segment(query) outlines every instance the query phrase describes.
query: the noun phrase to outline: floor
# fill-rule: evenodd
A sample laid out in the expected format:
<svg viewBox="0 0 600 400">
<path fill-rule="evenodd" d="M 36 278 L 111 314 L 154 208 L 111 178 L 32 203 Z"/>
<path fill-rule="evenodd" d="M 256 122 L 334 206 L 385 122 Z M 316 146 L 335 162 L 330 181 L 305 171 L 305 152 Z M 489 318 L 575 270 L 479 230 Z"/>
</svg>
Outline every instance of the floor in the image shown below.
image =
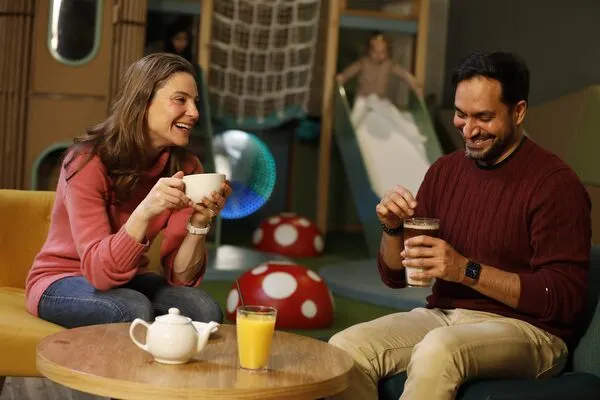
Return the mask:
<svg viewBox="0 0 600 400">
<path fill-rule="evenodd" d="M 109 400 L 106 398 L 95 396 L 72 390 L 42 378 L 7 378 L 0 396 L 0 400 Z"/>
</svg>

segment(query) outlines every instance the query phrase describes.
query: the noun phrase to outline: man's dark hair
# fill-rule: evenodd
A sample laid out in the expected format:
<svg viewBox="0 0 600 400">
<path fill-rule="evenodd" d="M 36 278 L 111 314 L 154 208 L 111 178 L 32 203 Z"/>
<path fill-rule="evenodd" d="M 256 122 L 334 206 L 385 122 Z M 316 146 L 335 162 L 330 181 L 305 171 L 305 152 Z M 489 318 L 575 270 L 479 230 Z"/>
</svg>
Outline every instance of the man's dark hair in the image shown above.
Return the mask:
<svg viewBox="0 0 600 400">
<path fill-rule="evenodd" d="M 455 89 L 460 82 L 479 76 L 486 77 L 497 81 L 501 84 L 502 92 L 502 102 L 511 107 L 515 105 L 522 100 L 528 101 L 529 87 L 529 71 L 527 65 L 521 58 L 514 54 L 506 52 L 495 52 L 489 53 L 482 51 L 476 51 L 465 58 L 461 61 L 452 74 L 452 83 Z"/>
</svg>

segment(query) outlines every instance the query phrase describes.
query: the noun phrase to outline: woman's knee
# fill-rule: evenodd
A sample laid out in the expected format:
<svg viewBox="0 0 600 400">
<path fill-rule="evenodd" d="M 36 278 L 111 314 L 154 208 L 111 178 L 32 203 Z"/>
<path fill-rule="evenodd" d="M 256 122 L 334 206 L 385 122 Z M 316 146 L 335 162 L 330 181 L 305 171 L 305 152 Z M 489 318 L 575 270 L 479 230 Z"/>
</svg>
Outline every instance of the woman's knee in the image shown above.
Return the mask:
<svg viewBox="0 0 600 400">
<path fill-rule="evenodd" d="M 70 293 L 53 290 L 43 295 L 38 308 L 40 318 L 67 328 L 73 328 L 81 326 L 121 322 L 129 322 L 136 318 L 141 318 L 148 321 L 153 318 L 152 306 L 149 300 L 142 294 L 131 289 L 115 289 L 105 292 L 87 291 L 80 288 Z"/>
<path fill-rule="evenodd" d="M 140 318 L 146 321 L 151 321 L 153 318 L 153 309 L 151 301 L 143 294 L 133 289 L 119 288 L 105 293 L 110 294 L 104 299 L 107 300 L 107 308 L 113 313 L 111 322 L 130 322 L 137 318 Z"/>
<path fill-rule="evenodd" d="M 158 313 L 166 313 L 170 307 L 175 307 L 179 308 L 182 314 L 191 318 L 195 321 L 204 322 L 208 322 L 212 321 L 220 323 L 223 321 L 223 313 L 221 308 L 215 300 L 204 291 L 198 288 L 186 287 L 166 287 L 157 294 L 154 300 L 154 307 Z"/>
</svg>

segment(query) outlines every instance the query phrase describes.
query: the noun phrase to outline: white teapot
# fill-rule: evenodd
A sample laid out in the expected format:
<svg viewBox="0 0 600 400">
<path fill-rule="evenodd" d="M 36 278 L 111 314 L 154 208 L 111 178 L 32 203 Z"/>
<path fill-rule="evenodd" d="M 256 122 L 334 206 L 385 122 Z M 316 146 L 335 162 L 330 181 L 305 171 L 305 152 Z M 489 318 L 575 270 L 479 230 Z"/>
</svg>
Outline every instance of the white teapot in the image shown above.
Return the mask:
<svg viewBox="0 0 600 400">
<path fill-rule="evenodd" d="M 168 364 L 182 364 L 187 362 L 193 357 L 203 350 L 211 333 L 219 324 L 215 322 L 210 322 L 206 324 L 196 322 L 192 322 L 190 318 L 180 315 L 180 310 L 176 308 L 170 308 L 167 314 L 160 316 L 155 319 L 154 323 L 150 324 L 139 318 L 135 319 L 130 326 L 129 334 L 134 343 L 141 349 L 151 354 L 157 362 Z M 134 338 L 133 331 L 138 324 L 147 327 L 146 344 L 143 344 Z"/>
</svg>

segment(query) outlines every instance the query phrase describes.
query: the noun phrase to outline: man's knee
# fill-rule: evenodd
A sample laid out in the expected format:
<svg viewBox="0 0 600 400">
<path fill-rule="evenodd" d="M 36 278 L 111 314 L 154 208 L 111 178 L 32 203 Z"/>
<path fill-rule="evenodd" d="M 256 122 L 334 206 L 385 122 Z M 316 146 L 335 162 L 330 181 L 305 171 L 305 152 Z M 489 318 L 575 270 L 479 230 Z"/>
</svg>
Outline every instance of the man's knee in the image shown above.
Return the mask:
<svg viewBox="0 0 600 400">
<path fill-rule="evenodd" d="M 374 350 L 368 336 L 361 327 L 361 325 L 357 325 L 346 329 L 334 335 L 329 339 L 329 343 L 343 350 L 351 356 L 355 364 L 355 373 L 367 382 L 376 385 L 379 380 L 383 375 L 384 368 L 381 364 L 377 354 Z"/>
<path fill-rule="evenodd" d="M 346 329 L 337 333 L 330 338 L 328 342 L 332 345 L 337 347 L 347 352 L 358 364 L 364 368 L 372 369 L 371 362 L 370 362 L 373 358 L 373 354 L 368 354 L 367 348 L 368 348 L 365 337 L 362 333 L 360 327 L 355 326 Z"/>
<path fill-rule="evenodd" d="M 341 331 L 335 334 L 329 339 L 328 343 L 344 350 L 352 354 L 351 348 L 355 348 L 359 340 L 360 342 L 360 336 L 355 333 L 357 327 L 352 327 Z"/>
<path fill-rule="evenodd" d="M 431 330 L 413 349 L 410 363 L 410 367 L 411 372 L 417 372 L 422 368 L 428 371 L 444 369 L 452 367 L 460 366 L 464 360 L 462 360 L 461 347 L 462 343 L 446 327 L 442 327 Z"/>
</svg>

